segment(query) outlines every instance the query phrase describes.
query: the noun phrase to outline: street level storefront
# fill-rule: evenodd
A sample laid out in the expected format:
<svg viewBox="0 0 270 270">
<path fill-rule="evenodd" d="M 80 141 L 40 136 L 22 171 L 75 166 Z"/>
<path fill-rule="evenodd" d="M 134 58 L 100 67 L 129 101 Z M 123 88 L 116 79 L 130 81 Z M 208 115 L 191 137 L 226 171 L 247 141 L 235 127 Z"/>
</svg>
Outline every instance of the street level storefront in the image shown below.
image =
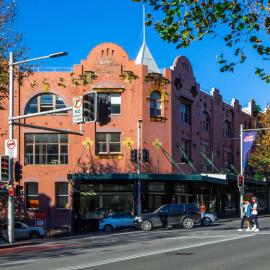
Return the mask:
<svg viewBox="0 0 270 270">
<path fill-rule="evenodd" d="M 131 214 L 136 214 L 136 208 L 138 195 L 137 188 L 138 179 L 141 179 L 141 194 L 142 212 L 146 213 L 155 210 L 162 204 L 175 203 L 194 203 L 198 205 L 205 204 L 209 212 L 220 212 L 221 196 L 225 191 L 225 186 L 228 185 L 228 181 L 223 179 L 214 178 L 209 176 L 195 175 L 159 174 L 131 174 L 71 174 L 67 177 L 73 184 L 74 188 L 73 193 L 73 231 L 76 233 L 86 231 L 94 231 L 98 229 L 99 221 L 106 216 L 130 213 Z"/>
<path fill-rule="evenodd" d="M 245 180 L 245 185 L 244 200 L 249 199 L 254 196 L 257 197 L 259 214 L 264 214 L 270 212 L 270 182 L 262 180 L 256 180 L 246 177 Z M 238 213 L 239 207 L 239 194 L 237 184 L 237 178 L 233 175 L 228 175 L 228 185 L 226 188 L 226 192 L 223 196 L 223 203 L 224 207 L 223 211 L 224 215 L 232 213 Z"/>
</svg>

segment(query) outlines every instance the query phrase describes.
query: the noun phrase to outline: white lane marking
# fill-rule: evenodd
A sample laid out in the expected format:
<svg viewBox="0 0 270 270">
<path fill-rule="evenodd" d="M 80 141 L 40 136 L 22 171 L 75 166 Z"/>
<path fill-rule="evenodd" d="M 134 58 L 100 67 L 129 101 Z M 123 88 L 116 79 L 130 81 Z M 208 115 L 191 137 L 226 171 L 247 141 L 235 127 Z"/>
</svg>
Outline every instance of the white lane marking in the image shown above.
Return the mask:
<svg viewBox="0 0 270 270">
<path fill-rule="evenodd" d="M 1 262 L 1 267 L 4 266 L 11 266 L 23 263 L 27 263 L 39 260 L 39 258 L 36 259 L 22 260 L 14 262 L 2 263 Z"/>
<path fill-rule="evenodd" d="M 150 256 L 177 251 L 187 249 L 199 247 L 224 242 L 251 237 L 254 235 L 245 235 L 247 236 L 229 238 L 227 239 L 223 239 L 211 241 L 204 243 L 193 244 L 182 247 L 166 249 L 143 253 L 130 256 L 116 258 L 114 259 L 106 260 L 88 264 L 75 266 L 72 267 L 58 268 L 54 270 L 73 270 L 89 268 L 104 265 L 128 260 Z"/>
</svg>

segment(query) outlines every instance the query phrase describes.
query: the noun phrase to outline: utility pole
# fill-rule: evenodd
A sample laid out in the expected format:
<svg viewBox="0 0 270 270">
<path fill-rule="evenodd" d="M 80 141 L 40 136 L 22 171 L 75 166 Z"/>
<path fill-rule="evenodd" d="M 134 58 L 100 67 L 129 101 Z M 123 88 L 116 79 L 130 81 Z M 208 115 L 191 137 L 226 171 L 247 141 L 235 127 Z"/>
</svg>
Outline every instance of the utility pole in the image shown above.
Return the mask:
<svg viewBox="0 0 270 270">
<path fill-rule="evenodd" d="M 137 173 L 138 177 L 137 182 L 137 215 L 140 216 L 141 214 L 141 181 L 140 177 L 141 171 L 141 125 L 142 121 L 140 118 L 137 123 L 138 140 L 137 144 L 138 146 L 138 150 L 137 167 Z"/>
</svg>

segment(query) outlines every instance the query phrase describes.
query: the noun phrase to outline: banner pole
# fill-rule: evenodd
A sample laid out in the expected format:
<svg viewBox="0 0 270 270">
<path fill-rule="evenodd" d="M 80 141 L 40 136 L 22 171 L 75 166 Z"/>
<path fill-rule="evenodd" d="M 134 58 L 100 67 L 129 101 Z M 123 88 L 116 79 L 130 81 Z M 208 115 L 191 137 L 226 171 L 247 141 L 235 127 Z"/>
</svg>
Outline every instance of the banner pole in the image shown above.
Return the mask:
<svg viewBox="0 0 270 270">
<path fill-rule="evenodd" d="M 241 123 L 240 128 L 240 174 L 243 175 L 243 126 Z M 243 184 L 243 188 L 239 188 L 240 196 L 240 217 L 242 220 L 243 216 L 242 205 L 243 200 L 244 186 Z"/>
</svg>

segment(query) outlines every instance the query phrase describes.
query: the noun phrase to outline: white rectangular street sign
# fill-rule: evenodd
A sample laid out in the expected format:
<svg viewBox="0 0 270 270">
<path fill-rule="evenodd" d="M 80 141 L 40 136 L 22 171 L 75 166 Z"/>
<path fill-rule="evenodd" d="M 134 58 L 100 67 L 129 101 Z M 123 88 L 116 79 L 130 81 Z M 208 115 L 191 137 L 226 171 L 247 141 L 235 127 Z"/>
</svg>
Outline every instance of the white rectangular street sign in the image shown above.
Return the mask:
<svg viewBox="0 0 270 270">
<path fill-rule="evenodd" d="M 5 142 L 5 155 L 11 156 L 9 157 L 11 158 L 17 158 L 17 140 L 15 139 L 6 139 Z"/>
<path fill-rule="evenodd" d="M 73 123 L 82 123 L 83 121 L 83 100 L 82 96 L 78 96 L 73 98 Z"/>
</svg>

